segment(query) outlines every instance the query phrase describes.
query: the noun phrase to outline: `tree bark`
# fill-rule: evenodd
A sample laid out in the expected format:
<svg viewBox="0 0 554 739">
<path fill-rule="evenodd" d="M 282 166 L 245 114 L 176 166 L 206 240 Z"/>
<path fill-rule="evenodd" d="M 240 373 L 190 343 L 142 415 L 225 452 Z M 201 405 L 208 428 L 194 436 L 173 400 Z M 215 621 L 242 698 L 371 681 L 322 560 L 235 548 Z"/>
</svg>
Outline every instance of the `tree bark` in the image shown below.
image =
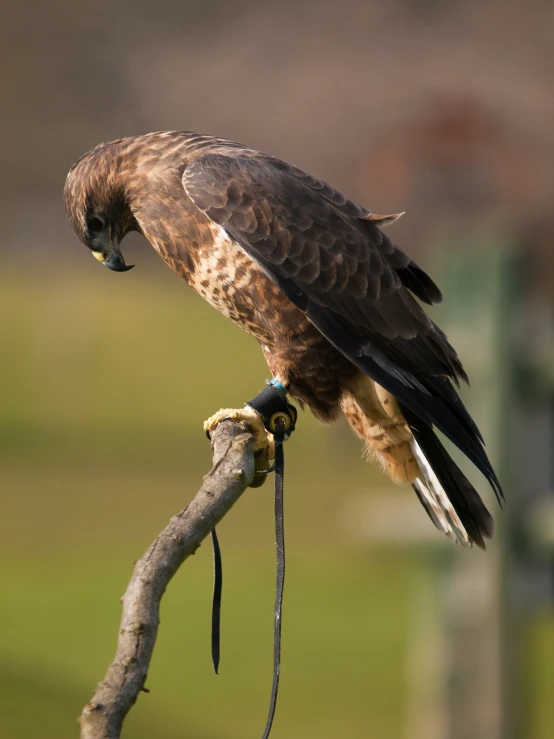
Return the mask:
<svg viewBox="0 0 554 739">
<path fill-rule="evenodd" d="M 185 509 L 173 517 L 165 529 L 160 533 L 142 558 L 136 563 L 133 574 L 122 600 L 123 608 L 116 655 L 90 701 L 84 708 L 80 718 L 81 739 L 119 739 L 124 720 L 144 686 L 158 631 L 160 601 L 171 579 L 185 560 L 192 555 L 248 487 L 259 485 L 265 478 L 255 472 L 252 436 L 243 424 L 226 421 L 219 424 L 212 434 L 213 466 L 195 497 Z"/>
</svg>

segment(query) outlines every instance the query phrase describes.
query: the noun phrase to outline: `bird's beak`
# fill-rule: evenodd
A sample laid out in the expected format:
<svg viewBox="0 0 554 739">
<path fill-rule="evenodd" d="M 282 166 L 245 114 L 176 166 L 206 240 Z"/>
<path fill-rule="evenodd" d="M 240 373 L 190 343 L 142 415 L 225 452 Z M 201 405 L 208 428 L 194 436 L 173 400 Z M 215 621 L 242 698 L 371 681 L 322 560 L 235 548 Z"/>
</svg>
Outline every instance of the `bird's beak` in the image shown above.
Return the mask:
<svg viewBox="0 0 554 739">
<path fill-rule="evenodd" d="M 93 256 L 106 267 L 113 271 L 120 272 L 124 272 L 132 269 L 134 265 L 126 265 L 122 254 L 116 246 L 109 244 L 112 248 L 107 251 L 102 250 L 100 251 L 93 251 Z"/>
</svg>

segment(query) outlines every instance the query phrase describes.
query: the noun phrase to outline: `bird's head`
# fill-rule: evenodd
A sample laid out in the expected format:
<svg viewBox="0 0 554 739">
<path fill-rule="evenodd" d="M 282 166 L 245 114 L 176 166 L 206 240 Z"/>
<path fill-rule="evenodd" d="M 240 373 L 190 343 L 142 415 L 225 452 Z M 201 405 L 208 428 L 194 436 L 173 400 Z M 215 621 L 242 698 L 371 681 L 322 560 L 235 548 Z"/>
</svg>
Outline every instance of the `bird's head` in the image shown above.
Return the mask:
<svg viewBox="0 0 554 739">
<path fill-rule="evenodd" d="M 82 243 L 90 249 L 97 260 L 113 271 L 122 272 L 129 270 L 134 265 L 126 265 L 119 246 L 127 232 L 140 230 L 128 204 L 118 166 L 118 158 L 110 149 L 110 145 L 101 145 L 80 158 L 69 171 L 64 190 L 65 207 L 68 218 L 75 233 Z"/>
</svg>

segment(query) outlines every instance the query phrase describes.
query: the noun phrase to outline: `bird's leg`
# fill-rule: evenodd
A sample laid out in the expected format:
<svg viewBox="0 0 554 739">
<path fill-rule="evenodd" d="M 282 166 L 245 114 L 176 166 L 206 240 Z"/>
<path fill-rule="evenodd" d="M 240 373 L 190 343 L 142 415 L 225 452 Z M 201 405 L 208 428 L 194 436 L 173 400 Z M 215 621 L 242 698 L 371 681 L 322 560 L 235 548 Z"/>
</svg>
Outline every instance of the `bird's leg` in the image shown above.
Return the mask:
<svg viewBox="0 0 554 739">
<path fill-rule="evenodd" d="M 275 438 L 281 444 L 288 439 L 295 427 L 297 416 L 296 408 L 287 402 L 287 391 L 283 383 L 276 379 L 272 379 L 267 383 L 267 387 L 254 398 L 246 403 L 243 409 L 221 409 L 204 423 L 204 429 L 208 436 L 222 420 L 231 420 L 245 423 L 247 427 L 253 435 L 255 463 L 257 474 L 253 486 L 256 487 L 262 483 L 275 458 Z"/>
<path fill-rule="evenodd" d="M 253 436 L 254 442 L 254 451 L 256 470 L 259 472 L 267 471 L 275 457 L 274 439 L 273 435 L 266 430 L 262 416 L 249 406 L 239 409 L 221 409 L 204 422 L 204 430 L 209 437 L 219 423 L 225 420 L 231 420 L 239 422 L 244 422 Z"/>
</svg>

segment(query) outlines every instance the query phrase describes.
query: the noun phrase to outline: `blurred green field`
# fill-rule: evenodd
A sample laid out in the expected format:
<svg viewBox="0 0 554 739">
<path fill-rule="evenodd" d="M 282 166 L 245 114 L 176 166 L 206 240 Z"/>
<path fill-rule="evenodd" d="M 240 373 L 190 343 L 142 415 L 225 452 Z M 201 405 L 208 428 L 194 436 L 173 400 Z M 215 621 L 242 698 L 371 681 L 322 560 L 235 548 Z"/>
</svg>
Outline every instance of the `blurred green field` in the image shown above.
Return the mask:
<svg viewBox="0 0 554 739">
<path fill-rule="evenodd" d="M 209 308 L 168 271 L 140 255 L 140 267 L 126 276 L 113 274 L 86 260 L 67 270 L 6 268 L 0 279 L 1 340 L 0 480 L 2 492 L 1 532 L 0 735 L 11 739 L 62 739 L 77 736 L 76 718 L 113 655 L 120 611 L 120 601 L 133 565 L 168 519 L 187 503 L 210 464 L 211 452 L 200 427 L 203 419 L 222 406 L 240 405 L 262 388 L 267 372 L 256 343 Z M 369 496 L 388 487 L 380 472 L 361 461 L 360 448 L 343 424 L 325 430 L 303 413 L 295 436 L 287 448 L 286 520 L 289 561 L 285 609 L 282 687 L 274 736 L 403 738 L 406 701 L 405 658 L 418 559 L 411 555 L 370 551 L 350 538 L 340 523 L 344 499 L 364 488 Z M 264 723 L 271 681 L 273 580 L 272 490 L 270 486 L 248 492 L 220 527 L 224 552 L 223 655 L 220 677 L 212 676 L 209 655 L 211 552 L 206 545 L 180 570 L 164 599 L 159 640 L 147 684 L 151 692 L 140 697 L 123 734 L 129 737 L 236 739 L 259 735 Z M 529 738 L 547 739 L 554 721 L 554 624 L 546 613 L 530 633 L 529 681 L 532 704 Z M 414 498 L 414 516 L 425 515 Z"/>
</svg>

